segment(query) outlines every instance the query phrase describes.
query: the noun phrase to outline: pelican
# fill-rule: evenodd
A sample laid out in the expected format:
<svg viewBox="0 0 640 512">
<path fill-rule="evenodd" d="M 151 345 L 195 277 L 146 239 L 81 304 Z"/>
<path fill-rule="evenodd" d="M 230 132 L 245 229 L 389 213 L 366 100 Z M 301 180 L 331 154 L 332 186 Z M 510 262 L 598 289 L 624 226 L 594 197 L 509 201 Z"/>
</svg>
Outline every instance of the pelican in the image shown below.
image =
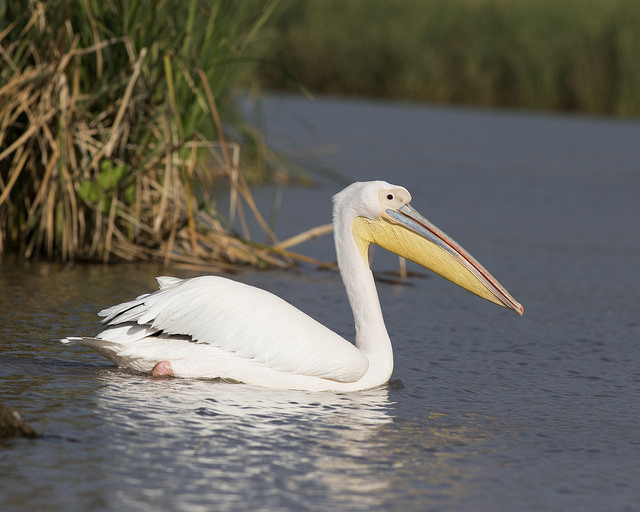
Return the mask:
<svg viewBox="0 0 640 512">
<path fill-rule="evenodd" d="M 101 311 L 106 328 L 95 337 L 68 337 L 60 341 L 91 347 L 118 366 L 155 375 L 191 378 L 212 378 L 261 386 L 316 391 L 357 391 L 387 384 L 393 369 L 392 345 L 386 329 L 368 257 L 369 244 L 376 244 L 433 271 L 478 296 L 523 315 L 523 308 L 469 253 L 410 206 L 411 196 L 405 188 L 382 181 L 353 183 L 333 197 L 334 237 L 338 264 L 353 313 L 356 333 L 354 345 L 280 298 L 264 290 L 217 276 L 205 276 L 186 279 L 158 277 L 159 290 Z"/>
</svg>

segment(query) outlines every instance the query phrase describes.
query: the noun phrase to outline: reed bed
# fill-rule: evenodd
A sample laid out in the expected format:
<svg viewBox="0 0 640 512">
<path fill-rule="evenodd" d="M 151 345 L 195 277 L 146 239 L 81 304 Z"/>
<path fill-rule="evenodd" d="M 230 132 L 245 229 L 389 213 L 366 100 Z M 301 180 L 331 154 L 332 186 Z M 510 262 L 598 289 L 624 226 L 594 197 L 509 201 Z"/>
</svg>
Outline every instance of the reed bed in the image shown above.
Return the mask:
<svg viewBox="0 0 640 512">
<path fill-rule="evenodd" d="M 633 0 L 417 0 L 399 2 L 394 0 L 308 0 L 304 2 L 283 0 L 279 14 L 280 44 L 273 47 L 271 57 L 281 67 L 261 68 L 264 83 L 271 88 L 297 88 L 301 84 L 315 93 L 342 94 L 452 104 L 464 104 L 582 112 L 624 116 L 640 116 L 640 2 Z"/>
<path fill-rule="evenodd" d="M 237 123 L 229 94 L 247 72 L 241 63 L 259 53 L 260 38 L 276 2 L 187 1 L 146 2 L 106 0 L 68 0 L 36 2 L 8 1 L 0 4 L 0 253 L 15 251 L 27 258 L 42 256 L 67 261 L 151 260 L 197 266 L 225 266 L 239 263 L 260 266 L 288 266 L 297 257 L 282 247 L 256 207 L 247 184 L 247 169 L 240 166 L 247 147 L 257 146 L 259 136 Z M 242 228 L 253 215 L 267 242 L 259 243 L 235 232 L 233 218 Z M 231 197 L 231 212 L 225 219 L 215 207 L 214 191 L 227 186 Z M 245 139 L 229 141 L 226 133 L 230 132 Z"/>
</svg>

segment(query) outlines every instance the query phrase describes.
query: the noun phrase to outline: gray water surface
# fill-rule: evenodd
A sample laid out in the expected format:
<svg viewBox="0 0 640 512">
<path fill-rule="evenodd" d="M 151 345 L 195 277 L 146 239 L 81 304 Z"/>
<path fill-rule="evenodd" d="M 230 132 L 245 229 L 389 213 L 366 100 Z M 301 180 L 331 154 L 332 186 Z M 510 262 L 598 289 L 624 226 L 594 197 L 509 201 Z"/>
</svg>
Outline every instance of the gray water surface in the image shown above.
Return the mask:
<svg viewBox="0 0 640 512">
<path fill-rule="evenodd" d="M 158 379 L 122 371 L 88 350 L 58 344 L 59 336 L 98 332 L 97 310 L 154 288 L 159 269 L 152 265 L 91 266 L 17 262 L 9 258 L 0 263 L 0 401 L 16 408 L 42 436 L 34 440 L 18 439 L 0 442 L 0 511 L 119 510 L 307 510 L 632 511 L 640 508 L 640 201 L 640 122 L 453 109 L 274 96 L 264 104 L 272 144 L 308 155 L 299 161 L 315 171 L 321 187 L 259 190 L 257 196 L 264 208 L 282 199 L 275 230 L 281 239 L 329 220 L 330 196 L 351 180 L 384 179 L 410 188 L 415 208 L 472 252 L 526 308 L 524 318 L 480 299 L 421 269 L 404 285 L 379 282 L 379 294 L 396 354 L 393 380 L 389 387 L 349 394 L 295 392 L 196 380 Z M 352 320 L 338 273 L 303 267 L 300 273 L 246 272 L 234 278 L 271 290 L 346 336 L 353 336 Z M 323 259 L 333 259 L 332 240 L 324 236 L 295 249 Z M 396 258 L 377 250 L 373 267 L 380 272 L 397 268 Z"/>
</svg>

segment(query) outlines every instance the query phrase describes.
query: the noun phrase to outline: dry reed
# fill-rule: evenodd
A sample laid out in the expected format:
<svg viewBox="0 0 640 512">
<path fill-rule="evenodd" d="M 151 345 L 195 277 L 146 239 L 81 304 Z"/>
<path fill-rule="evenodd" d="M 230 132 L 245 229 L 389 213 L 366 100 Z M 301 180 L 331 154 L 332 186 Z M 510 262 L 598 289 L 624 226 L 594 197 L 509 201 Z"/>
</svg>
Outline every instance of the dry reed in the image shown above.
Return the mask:
<svg viewBox="0 0 640 512">
<path fill-rule="evenodd" d="M 167 52 L 160 61 L 156 46 L 137 48 L 131 37 L 100 38 L 89 2 L 85 1 L 93 44 L 82 47 L 71 22 L 55 32 L 56 39 L 39 46 L 26 35 L 34 31 L 44 32 L 49 21 L 42 8 L 35 7 L 22 27 L 12 23 L 0 32 L 0 141 L 0 255 L 12 249 L 27 258 L 42 256 L 64 260 L 151 260 L 195 266 L 224 267 L 231 264 L 287 267 L 296 259 L 308 259 L 288 251 L 277 239 L 257 208 L 240 165 L 240 146 L 226 140 L 210 78 L 201 67 L 189 65 L 178 55 Z M 218 140 L 208 141 L 200 130 L 185 131 L 180 97 L 187 90 L 199 112 L 207 115 Z M 270 242 L 262 245 L 248 240 L 248 230 L 243 230 L 244 236 L 232 235 L 233 218 L 246 227 L 248 215 L 252 215 Z M 224 219 L 216 209 L 211 195 L 215 185 L 228 185 L 231 197 L 231 219 Z M 105 55 L 126 54 L 126 68 L 116 76 L 105 80 Z M 87 73 L 94 72 L 99 84 L 90 90 L 83 86 Z M 152 85 L 153 66 L 162 61 L 164 70 Z M 158 100 L 157 83 L 163 83 L 164 96 Z"/>
</svg>

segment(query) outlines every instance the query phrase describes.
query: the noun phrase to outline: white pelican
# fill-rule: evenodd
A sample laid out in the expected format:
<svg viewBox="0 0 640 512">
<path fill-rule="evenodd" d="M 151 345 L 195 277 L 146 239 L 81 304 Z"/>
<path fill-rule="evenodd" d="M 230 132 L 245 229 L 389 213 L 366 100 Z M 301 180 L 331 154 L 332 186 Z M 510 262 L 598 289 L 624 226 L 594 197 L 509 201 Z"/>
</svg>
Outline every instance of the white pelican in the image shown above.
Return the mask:
<svg viewBox="0 0 640 512">
<path fill-rule="evenodd" d="M 428 268 L 480 297 L 523 314 L 523 307 L 463 248 L 424 218 L 409 205 L 411 197 L 407 189 L 381 181 L 354 183 L 334 196 L 333 223 L 338 265 L 353 312 L 356 330 L 354 345 L 278 297 L 266 291 L 221 277 L 207 276 L 185 279 L 158 277 L 159 290 L 101 311 L 107 328 L 95 337 L 68 337 L 61 341 L 90 346 L 119 366 L 160 376 L 213 378 L 264 386 L 308 390 L 354 391 L 376 387 L 387 383 L 393 370 L 392 346 L 383 318 L 368 258 L 368 246 L 373 243 Z"/>
</svg>

